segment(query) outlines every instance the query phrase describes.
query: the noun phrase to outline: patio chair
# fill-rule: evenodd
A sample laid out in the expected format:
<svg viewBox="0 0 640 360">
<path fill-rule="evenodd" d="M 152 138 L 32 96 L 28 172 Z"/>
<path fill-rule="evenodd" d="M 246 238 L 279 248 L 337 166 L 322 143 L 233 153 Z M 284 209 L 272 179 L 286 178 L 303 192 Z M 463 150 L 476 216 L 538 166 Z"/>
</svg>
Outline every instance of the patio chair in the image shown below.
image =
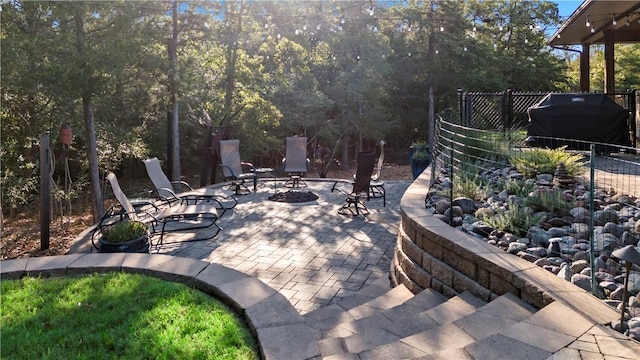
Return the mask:
<svg viewBox="0 0 640 360">
<path fill-rule="evenodd" d="M 367 199 L 374 198 L 383 198 L 383 206 L 386 206 L 386 193 L 384 187 L 384 181 L 380 180 L 384 159 L 384 146 L 386 143 L 382 139 L 379 144 L 380 146 L 380 153 L 377 164 L 374 168 L 374 172 L 371 177 Z"/>
<path fill-rule="evenodd" d="M 154 157 L 149 159 L 143 160 L 147 173 L 153 184 L 158 197 L 170 205 L 178 201 L 182 204 L 196 204 L 201 201 L 211 202 L 224 214 L 225 210 L 234 208 L 238 202 L 231 193 L 220 193 L 221 190 L 208 188 L 203 188 L 195 190 L 186 182 L 182 181 L 170 181 L 163 171 L 158 159 Z M 184 192 L 183 187 L 189 190 Z"/>
<path fill-rule="evenodd" d="M 255 192 L 257 188 L 257 181 L 258 175 L 254 166 L 250 163 L 241 161 L 239 149 L 239 139 L 232 139 L 230 140 L 220 140 L 220 154 L 222 174 L 225 180 L 231 181 L 230 187 L 236 195 L 245 195 L 252 192 L 244 185 L 246 179 L 253 179 L 253 191 Z M 242 167 L 251 169 L 249 172 L 244 172 Z"/>
<path fill-rule="evenodd" d="M 336 184 L 332 187 L 331 191 L 338 190 L 347 196 L 344 203 L 341 208 L 338 209 L 338 213 L 342 215 L 347 215 L 356 216 L 369 214 L 369 211 L 365 205 L 361 200 L 363 196 L 368 196 L 371 177 L 375 163 L 376 155 L 374 150 L 370 152 L 359 152 L 357 156 L 357 167 L 355 180 L 353 182 L 352 192 L 348 193 L 342 190 L 336 189 Z"/>
<path fill-rule="evenodd" d="M 284 186 L 293 188 L 297 188 L 302 186 L 306 187 L 308 185 L 300 178 L 308 172 L 310 161 L 307 157 L 307 137 L 286 137 L 286 156 L 282 161 L 284 172 L 289 173 L 289 179 L 285 182 Z"/>
<path fill-rule="evenodd" d="M 203 204 L 192 205 L 184 204 L 177 206 L 168 206 L 161 208 L 150 202 L 137 207 L 131 202 L 121 189 L 116 176 L 111 172 L 106 175 L 118 204 L 110 209 L 100 220 L 92 235 L 92 245 L 98 250 L 96 235 L 102 233 L 104 229 L 118 221 L 122 221 L 126 218 L 132 221 L 139 221 L 151 224 L 152 234 L 160 233 L 158 241 L 150 245 L 157 248 L 163 245 L 165 233 L 176 231 L 189 231 L 214 227 L 214 231 L 205 237 L 187 239 L 179 242 L 187 242 L 208 240 L 216 236 L 222 230 L 216 223 L 218 216 L 217 209 L 211 205 Z M 174 222 L 176 226 L 172 227 Z M 166 227 L 171 224 L 169 228 Z"/>
</svg>

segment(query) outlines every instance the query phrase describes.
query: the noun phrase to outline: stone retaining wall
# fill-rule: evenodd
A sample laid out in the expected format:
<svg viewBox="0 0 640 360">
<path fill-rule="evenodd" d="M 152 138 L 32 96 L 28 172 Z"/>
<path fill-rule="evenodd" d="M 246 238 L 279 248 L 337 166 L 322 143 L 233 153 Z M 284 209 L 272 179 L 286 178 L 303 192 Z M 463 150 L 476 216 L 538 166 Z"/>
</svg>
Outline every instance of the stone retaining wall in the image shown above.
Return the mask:
<svg viewBox="0 0 640 360">
<path fill-rule="evenodd" d="M 431 169 L 429 168 L 413 182 L 401 200 L 401 222 L 391 270 L 391 278 L 393 285 L 403 284 L 416 293 L 427 288 L 432 288 L 450 297 L 466 291 L 486 301 L 490 301 L 508 292 L 512 293 L 539 309 L 555 301 L 559 301 L 571 305 L 593 321 L 600 324 L 607 324 L 619 317 L 618 313 L 613 309 L 582 289 L 527 261 L 512 255 L 450 226 L 432 216 L 425 208 L 425 198 L 430 182 Z"/>
</svg>

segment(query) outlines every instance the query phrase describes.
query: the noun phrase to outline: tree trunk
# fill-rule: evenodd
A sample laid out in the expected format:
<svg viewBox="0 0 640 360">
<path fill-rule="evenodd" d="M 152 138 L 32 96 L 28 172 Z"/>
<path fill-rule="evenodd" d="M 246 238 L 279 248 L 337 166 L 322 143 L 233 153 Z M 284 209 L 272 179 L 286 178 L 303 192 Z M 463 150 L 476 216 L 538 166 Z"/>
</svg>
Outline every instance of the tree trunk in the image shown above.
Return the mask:
<svg viewBox="0 0 640 360">
<path fill-rule="evenodd" d="M 172 3 L 172 37 L 169 43 L 168 49 L 171 66 L 169 77 L 170 89 L 169 87 L 171 108 L 170 135 L 172 140 L 171 143 L 171 178 L 175 181 L 179 181 L 181 177 L 180 154 L 179 127 L 179 122 L 177 96 L 177 77 L 178 69 L 177 54 L 178 34 L 177 11 L 177 1 L 173 0 Z"/>
<path fill-rule="evenodd" d="M 350 131 L 346 130 L 348 127 L 348 122 L 346 118 L 346 113 L 343 109 L 342 113 L 342 117 L 343 127 L 345 131 L 344 141 L 342 143 L 342 165 L 341 163 L 342 170 L 349 171 L 349 147 Z"/>
<path fill-rule="evenodd" d="M 85 134 L 87 146 L 87 156 L 89 164 L 89 176 L 92 199 L 91 204 L 93 219 L 96 223 L 102 216 L 104 211 L 103 206 L 103 200 L 101 192 L 99 174 L 99 167 L 97 153 L 97 148 L 94 117 L 92 100 L 91 77 L 92 75 L 90 67 L 87 61 L 87 56 L 85 48 L 85 43 L 84 16 L 82 8 L 78 6 L 75 14 L 76 32 L 76 45 L 78 53 L 78 65 L 82 72 L 82 91 L 83 117 L 85 125 Z"/>
<path fill-rule="evenodd" d="M 435 117 L 433 85 L 430 82 L 428 90 L 428 106 L 429 108 L 428 113 L 427 136 L 427 143 L 429 144 L 431 152 L 433 153 L 433 149 L 435 129 Z"/>
</svg>

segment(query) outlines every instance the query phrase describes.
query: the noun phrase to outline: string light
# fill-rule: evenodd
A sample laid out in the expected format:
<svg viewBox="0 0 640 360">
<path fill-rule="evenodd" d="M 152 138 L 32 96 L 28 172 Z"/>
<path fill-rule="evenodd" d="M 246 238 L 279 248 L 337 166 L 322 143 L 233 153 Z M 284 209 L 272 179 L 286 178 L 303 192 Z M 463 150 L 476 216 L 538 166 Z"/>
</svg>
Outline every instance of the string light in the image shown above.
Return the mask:
<svg viewBox="0 0 640 360">
<path fill-rule="evenodd" d="M 440 32 L 444 32 L 444 27 L 442 26 L 440 26 Z"/>
<path fill-rule="evenodd" d="M 616 14 L 614 12 L 612 22 L 613 27 L 614 26 L 618 25 L 617 24 L 616 17 L 615 19 Z"/>
<path fill-rule="evenodd" d="M 586 21 L 585 26 L 587 27 L 591 27 L 591 25 L 589 19 L 589 15 L 586 15 Z"/>
<path fill-rule="evenodd" d="M 590 31 L 592 34 L 595 33 L 595 30 L 592 26 L 590 30 Z"/>
<path fill-rule="evenodd" d="M 628 28 L 630 25 L 630 15 L 627 15 L 626 24 L 625 24 Z"/>
</svg>

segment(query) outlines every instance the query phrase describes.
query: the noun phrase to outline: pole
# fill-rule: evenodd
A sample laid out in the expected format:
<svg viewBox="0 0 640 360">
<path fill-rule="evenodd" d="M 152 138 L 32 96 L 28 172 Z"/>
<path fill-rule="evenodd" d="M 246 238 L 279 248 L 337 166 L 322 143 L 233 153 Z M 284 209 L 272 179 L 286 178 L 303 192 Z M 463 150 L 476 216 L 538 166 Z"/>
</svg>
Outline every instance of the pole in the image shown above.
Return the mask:
<svg viewBox="0 0 640 360">
<path fill-rule="evenodd" d="M 51 209 L 50 173 L 50 150 L 49 145 L 50 143 L 49 134 L 42 134 L 40 140 L 40 197 L 41 201 L 40 218 L 41 246 L 41 250 L 49 249 L 50 231 Z"/>
<path fill-rule="evenodd" d="M 625 265 L 626 273 L 623 293 L 621 313 L 620 324 L 620 333 L 624 333 L 625 329 L 624 318 L 625 310 L 627 301 L 628 287 L 629 280 L 631 268 L 632 263 L 628 261 L 625 261 Z"/>
<path fill-rule="evenodd" d="M 590 148 L 590 187 L 589 192 L 590 196 L 589 201 L 589 221 L 590 243 L 590 249 L 591 283 L 591 289 L 592 295 L 596 296 L 595 287 L 596 282 L 595 277 L 595 255 L 594 232 L 594 211 L 595 203 L 594 199 L 595 193 L 595 181 L 594 177 L 595 161 L 595 145 L 591 143 Z"/>
</svg>

